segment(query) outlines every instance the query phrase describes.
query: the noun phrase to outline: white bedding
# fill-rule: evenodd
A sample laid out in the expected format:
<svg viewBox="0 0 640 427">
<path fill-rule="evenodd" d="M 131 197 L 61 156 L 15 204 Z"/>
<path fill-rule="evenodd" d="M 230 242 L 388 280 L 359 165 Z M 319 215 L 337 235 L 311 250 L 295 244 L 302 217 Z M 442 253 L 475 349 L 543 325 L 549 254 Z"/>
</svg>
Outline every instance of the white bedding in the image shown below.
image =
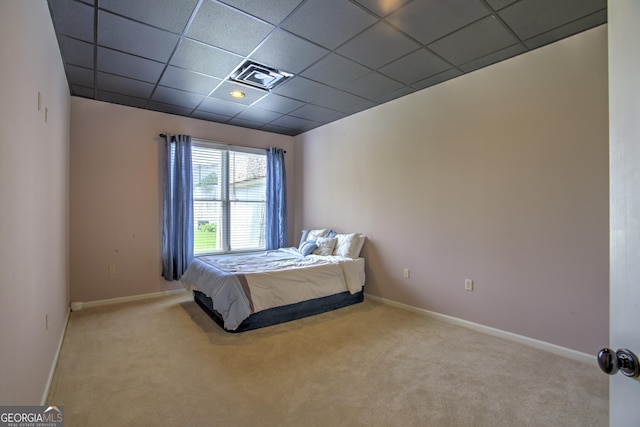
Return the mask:
<svg viewBox="0 0 640 427">
<path fill-rule="evenodd" d="M 204 293 L 212 299 L 215 309 L 222 315 L 227 329 L 234 330 L 249 314 L 270 308 L 322 297 L 348 291 L 352 294 L 359 292 L 365 283 L 364 258 L 354 259 L 336 256 L 326 256 L 310 255 L 303 257 L 296 248 L 284 248 L 274 251 L 248 254 L 200 257 L 195 259 L 181 278 L 186 288 L 194 288 Z M 239 279 L 245 279 L 249 289 L 243 289 Z"/>
</svg>

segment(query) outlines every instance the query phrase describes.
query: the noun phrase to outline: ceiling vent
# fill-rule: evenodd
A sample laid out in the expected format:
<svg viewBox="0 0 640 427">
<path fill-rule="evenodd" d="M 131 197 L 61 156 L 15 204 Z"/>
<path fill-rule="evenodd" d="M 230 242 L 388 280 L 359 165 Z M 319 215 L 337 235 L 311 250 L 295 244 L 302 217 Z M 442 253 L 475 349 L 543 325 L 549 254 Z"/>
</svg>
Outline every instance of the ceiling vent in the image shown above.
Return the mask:
<svg viewBox="0 0 640 427">
<path fill-rule="evenodd" d="M 241 83 L 260 88 L 268 91 L 285 81 L 294 75 L 284 72 L 250 61 L 246 61 L 231 75 L 230 80 Z"/>
</svg>

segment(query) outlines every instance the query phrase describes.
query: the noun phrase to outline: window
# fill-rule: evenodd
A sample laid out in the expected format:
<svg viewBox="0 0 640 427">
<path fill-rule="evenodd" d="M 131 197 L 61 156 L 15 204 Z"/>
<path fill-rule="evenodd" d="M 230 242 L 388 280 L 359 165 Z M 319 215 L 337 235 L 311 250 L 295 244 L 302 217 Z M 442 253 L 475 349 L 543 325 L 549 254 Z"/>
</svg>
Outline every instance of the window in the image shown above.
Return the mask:
<svg viewBox="0 0 640 427">
<path fill-rule="evenodd" d="M 194 254 L 217 253 L 257 250 L 265 249 L 266 195 L 266 150 L 246 148 L 194 141 L 192 147 L 193 198 L 194 208 Z"/>
</svg>

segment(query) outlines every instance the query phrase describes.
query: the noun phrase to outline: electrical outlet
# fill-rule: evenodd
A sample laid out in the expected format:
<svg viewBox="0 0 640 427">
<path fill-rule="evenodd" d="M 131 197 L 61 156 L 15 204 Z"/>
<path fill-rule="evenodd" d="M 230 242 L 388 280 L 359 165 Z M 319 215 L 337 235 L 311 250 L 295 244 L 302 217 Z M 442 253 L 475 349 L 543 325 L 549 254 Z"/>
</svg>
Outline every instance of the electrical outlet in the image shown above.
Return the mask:
<svg viewBox="0 0 640 427">
<path fill-rule="evenodd" d="M 408 268 L 404 268 L 403 272 L 403 276 L 405 279 L 409 279 L 410 277 L 410 269 Z"/>
<path fill-rule="evenodd" d="M 117 270 L 116 269 L 116 265 L 109 265 L 109 274 L 116 274 Z"/>
<path fill-rule="evenodd" d="M 465 290 L 469 291 L 473 291 L 473 280 L 469 279 L 465 279 Z"/>
</svg>

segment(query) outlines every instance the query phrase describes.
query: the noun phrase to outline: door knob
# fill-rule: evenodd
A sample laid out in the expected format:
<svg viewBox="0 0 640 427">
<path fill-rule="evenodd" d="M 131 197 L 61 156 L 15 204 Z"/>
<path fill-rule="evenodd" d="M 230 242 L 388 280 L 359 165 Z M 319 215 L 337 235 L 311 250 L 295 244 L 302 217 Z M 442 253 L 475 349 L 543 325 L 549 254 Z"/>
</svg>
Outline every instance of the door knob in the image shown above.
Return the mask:
<svg viewBox="0 0 640 427">
<path fill-rule="evenodd" d="M 640 365 L 637 358 L 634 353 L 627 349 L 619 349 L 615 352 L 611 349 L 605 348 L 599 351 L 597 358 L 599 366 L 602 371 L 610 375 L 614 375 L 620 370 L 625 376 L 635 378 L 640 376 Z"/>
</svg>

